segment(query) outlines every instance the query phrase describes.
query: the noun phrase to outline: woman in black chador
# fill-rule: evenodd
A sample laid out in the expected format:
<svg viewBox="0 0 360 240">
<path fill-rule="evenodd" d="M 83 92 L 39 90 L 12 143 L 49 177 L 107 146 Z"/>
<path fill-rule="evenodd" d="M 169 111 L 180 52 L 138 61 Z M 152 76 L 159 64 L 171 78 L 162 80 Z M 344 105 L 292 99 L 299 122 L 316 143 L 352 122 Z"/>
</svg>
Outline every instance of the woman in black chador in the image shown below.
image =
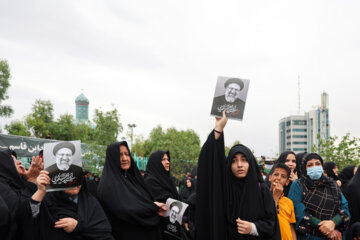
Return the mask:
<svg viewBox="0 0 360 240">
<path fill-rule="evenodd" d="M 145 182 L 153 197 L 155 201 L 165 203 L 168 198 L 179 200 L 179 196 L 175 185 L 170 176 L 170 156 L 169 151 L 156 151 L 151 154 L 148 161 L 145 173 Z M 181 239 L 181 230 L 180 223 L 176 225 L 170 222 L 169 222 L 168 218 L 162 218 L 160 223 L 162 234 L 163 239 Z"/>
<path fill-rule="evenodd" d="M 38 220 L 40 235 L 38 239 L 43 240 L 51 239 L 52 240 L 105 240 L 114 240 L 114 239 L 111 233 L 111 226 L 101 206 L 95 197 L 89 193 L 85 185 L 81 185 L 67 190 L 47 193 L 41 205 Z M 41 177 L 44 174 L 43 171 Z"/>
<path fill-rule="evenodd" d="M 223 130 L 227 120 L 224 112 L 222 118 L 216 118 L 216 125 L 214 131 L 211 132 L 201 151 L 198 164 L 198 171 L 196 215 L 196 239 L 230 240 L 237 239 L 281 239 L 280 234 L 275 206 L 271 192 L 264 183 L 255 159 L 250 149 L 243 145 L 239 144 L 232 147 L 227 158 L 225 157 L 224 140 Z"/>
<path fill-rule="evenodd" d="M 98 197 L 109 219 L 115 239 L 120 240 L 139 240 L 146 239 L 150 240 L 161 239 L 161 234 L 159 226 L 160 219 L 159 215 L 163 215 L 166 209 L 164 204 L 155 202 L 146 186 L 143 178 L 130 154 L 127 142 L 123 141 L 114 143 L 108 146 L 106 153 L 106 159 L 101 180 L 98 189 Z"/>
<path fill-rule="evenodd" d="M 360 168 L 357 168 L 357 170 L 355 174 L 347 185 L 347 187 L 345 191 L 346 195 L 346 199 L 347 199 L 351 217 L 350 221 L 350 225 L 347 231 L 346 239 L 351 239 L 360 238 L 360 204 L 359 206 L 360 198 Z"/>
<path fill-rule="evenodd" d="M 179 200 L 179 196 L 175 185 L 170 176 L 170 156 L 169 151 L 156 151 L 151 154 L 148 161 L 146 168 L 145 175 L 145 182 L 153 197 L 155 201 L 157 201 L 165 203 L 168 198 L 172 198 L 178 200 Z"/>
<path fill-rule="evenodd" d="M 38 195 L 37 189 L 35 184 L 24 179 L 25 168 L 21 164 L 21 162 L 12 158 L 10 149 L 4 151 L 0 151 L 0 195 L 3 201 L 0 202 L 1 206 L 1 213 L 0 218 L 2 218 L 2 222 L 1 224 L 2 228 L 9 227 L 2 233 L 6 232 L 0 236 L 1 239 L 14 239 L 18 240 L 27 239 L 34 239 L 34 222 L 32 218 L 31 206 L 30 204 L 32 199 L 36 200 Z"/>
</svg>

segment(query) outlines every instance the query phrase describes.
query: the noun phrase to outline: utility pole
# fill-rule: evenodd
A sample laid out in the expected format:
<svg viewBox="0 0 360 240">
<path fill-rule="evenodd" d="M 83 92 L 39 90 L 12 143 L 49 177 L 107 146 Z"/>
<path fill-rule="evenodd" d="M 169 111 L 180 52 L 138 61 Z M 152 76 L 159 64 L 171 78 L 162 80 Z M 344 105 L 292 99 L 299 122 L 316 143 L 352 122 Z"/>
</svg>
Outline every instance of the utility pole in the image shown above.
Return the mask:
<svg viewBox="0 0 360 240">
<path fill-rule="evenodd" d="M 133 130 L 136 126 L 136 124 L 128 124 L 128 127 L 130 128 L 130 132 L 131 144 L 131 148 L 133 144 Z"/>
<path fill-rule="evenodd" d="M 298 115 L 300 115 L 300 109 L 301 105 L 299 104 L 301 104 L 300 93 L 300 77 L 298 74 Z"/>
</svg>

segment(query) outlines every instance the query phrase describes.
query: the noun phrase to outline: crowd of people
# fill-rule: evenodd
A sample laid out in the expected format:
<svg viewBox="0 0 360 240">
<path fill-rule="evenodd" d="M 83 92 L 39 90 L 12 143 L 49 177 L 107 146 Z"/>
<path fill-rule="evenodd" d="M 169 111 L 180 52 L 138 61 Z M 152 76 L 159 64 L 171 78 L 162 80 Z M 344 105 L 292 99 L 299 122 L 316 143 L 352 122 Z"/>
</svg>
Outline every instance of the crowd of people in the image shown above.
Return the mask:
<svg viewBox="0 0 360 240">
<path fill-rule="evenodd" d="M 0 238 L 5 240 L 22 239 L 65 239 L 133 240 L 150 239 L 178 240 L 209 239 L 218 240 L 253 239 L 351 239 L 360 239 L 360 169 L 355 166 L 348 166 L 339 173 L 336 164 L 332 162 L 325 162 L 318 153 L 304 153 L 296 154 L 290 151 L 282 152 L 267 175 L 250 149 L 242 144 L 237 144 L 230 149 L 228 156 L 225 156 L 224 131 L 227 121 L 225 114 L 220 118 L 216 118 L 215 127 L 202 147 L 196 168 L 186 174 L 182 181 L 176 181 L 171 173 L 171 155 L 169 151 L 158 150 L 150 155 L 145 171 L 141 173 L 131 155 L 127 141 L 118 142 L 108 145 L 106 152 L 106 158 L 101 179 L 86 171 L 75 187 L 60 191 L 46 192 L 46 186 L 50 184 L 49 172 L 44 170 L 42 154 L 33 158 L 29 169 L 25 169 L 17 159 L 16 153 L 9 150 L 0 152 Z M 188 204 L 181 221 L 177 222 L 177 217 L 183 208 L 179 201 Z M 175 200 L 167 210 L 166 202 L 169 198 Z"/>
</svg>

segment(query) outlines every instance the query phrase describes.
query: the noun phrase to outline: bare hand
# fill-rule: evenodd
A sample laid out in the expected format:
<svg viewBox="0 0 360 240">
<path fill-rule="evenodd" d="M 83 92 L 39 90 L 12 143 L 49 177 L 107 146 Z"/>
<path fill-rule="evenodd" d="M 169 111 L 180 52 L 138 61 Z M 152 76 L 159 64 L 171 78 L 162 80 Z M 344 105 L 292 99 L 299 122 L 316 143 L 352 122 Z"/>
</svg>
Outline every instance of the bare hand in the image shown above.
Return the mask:
<svg viewBox="0 0 360 240">
<path fill-rule="evenodd" d="M 226 116 L 225 109 L 222 113 L 222 118 L 220 118 L 216 117 L 215 130 L 221 132 L 223 132 L 223 130 L 227 122 L 227 118 Z M 218 139 L 220 136 L 220 134 L 216 132 L 215 133 L 215 139 Z"/>
<path fill-rule="evenodd" d="M 278 202 L 278 201 L 282 194 L 284 189 L 282 185 L 279 183 L 274 182 L 271 184 L 271 188 L 270 188 L 272 192 L 274 200 L 276 201 L 274 202 Z"/>
<path fill-rule="evenodd" d="M 252 226 L 251 222 L 246 221 L 242 220 L 239 218 L 236 219 L 237 225 L 238 233 L 243 234 L 249 234 L 251 232 Z"/>
<path fill-rule="evenodd" d="M 70 233 L 74 230 L 78 223 L 79 222 L 75 219 L 71 218 L 61 218 L 63 219 L 59 219 L 59 221 L 55 222 L 55 228 L 63 228 L 65 232 Z"/>
<path fill-rule="evenodd" d="M 293 182 L 298 179 L 297 171 L 295 174 L 292 170 L 289 178 L 291 182 Z"/>
<path fill-rule="evenodd" d="M 335 227 L 335 223 L 331 220 L 323 220 L 325 221 L 321 221 L 318 225 L 319 225 L 319 231 L 323 234 L 327 236 L 329 234 L 334 231 Z"/>
<path fill-rule="evenodd" d="M 42 191 L 46 191 L 46 186 L 51 183 L 50 182 L 49 172 L 48 172 L 44 170 L 42 170 L 39 175 L 36 180 L 37 184 L 38 190 Z"/>
<path fill-rule="evenodd" d="M 343 186 L 342 185 L 341 181 L 339 180 L 336 181 L 336 182 L 339 187 Z"/>
<path fill-rule="evenodd" d="M 28 181 L 36 183 L 36 179 L 40 173 L 40 172 L 43 168 L 43 163 L 42 158 L 41 158 L 38 156 L 34 157 L 33 157 L 31 162 L 29 170 L 24 173 L 24 176 Z"/>
<path fill-rule="evenodd" d="M 158 214 L 160 216 L 164 216 L 165 213 L 167 209 L 166 206 L 166 204 L 158 202 L 155 201 L 154 203 L 159 207 Z"/>
<path fill-rule="evenodd" d="M 333 231 L 327 235 L 327 239 L 334 240 L 342 240 L 342 236 L 341 233 L 339 234 L 340 233 L 336 230 Z"/>
</svg>

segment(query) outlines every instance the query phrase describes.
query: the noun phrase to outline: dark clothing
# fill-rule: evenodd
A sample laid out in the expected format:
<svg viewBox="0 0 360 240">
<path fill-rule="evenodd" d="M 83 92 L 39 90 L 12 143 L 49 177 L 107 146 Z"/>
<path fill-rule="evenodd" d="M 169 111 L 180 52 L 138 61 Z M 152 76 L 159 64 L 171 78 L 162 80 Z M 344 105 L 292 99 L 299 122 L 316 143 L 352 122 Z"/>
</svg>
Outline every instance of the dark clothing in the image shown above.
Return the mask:
<svg viewBox="0 0 360 240">
<path fill-rule="evenodd" d="M 86 179 L 86 183 L 88 192 L 94 196 L 95 197 L 97 197 L 97 194 L 98 182 L 97 182 L 94 180 Z"/>
<path fill-rule="evenodd" d="M 0 236 L 4 239 L 6 240 L 9 239 L 9 230 L 11 226 L 11 214 L 9 209 L 7 205 L 1 196 L 0 197 Z"/>
<path fill-rule="evenodd" d="M 323 166 L 323 168 L 325 171 L 328 177 L 329 177 L 335 180 L 339 180 L 338 176 L 336 176 L 334 171 L 332 170 L 336 168 L 336 164 L 333 162 L 325 162 Z"/>
<path fill-rule="evenodd" d="M 162 239 L 165 240 L 170 240 L 181 239 L 181 229 L 182 231 L 181 224 L 177 221 L 174 222 L 176 223 L 171 223 L 168 216 L 161 221 L 161 227 L 166 234 L 163 234 Z"/>
<path fill-rule="evenodd" d="M 52 165 L 46 168 L 46 169 L 49 173 L 50 181 L 50 185 L 48 186 L 52 189 L 62 189 L 76 186 L 82 184 L 80 180 L 82 177 L 82 168 L 74 164 L 70 165 L 69 169 L 65 171 L 59 170 L 56 163 Z"/>
<path fill-rule="evenodd" d="M 154 200 L 160 202 L 165 203 L 168 198 L 172 198 L 178 200 L 179 200 L 179 196 L 175 185 L 171 178 L 170 174 L 170 170 L 166 171 L 162 163 L 162 159 L 165 153 L 168 157 L 170 163 L 170 155 L 168 151 L 156 151 L 150 155 L 146 168 L 145 175 L 144 179 L 147 187 L 150 191 Z"/>
<path fill-rule="evenodd" d="M 67 195 L 65 192 L 61 191 L 48 193 L 45 197 L 42 203 L 38 220 L 40 223 L 40 239 L 47 240 L 47 239 L 56 240 L 114 240 L 114 239 L 111 233 L 111 227 L 101 206 L 94 196 L 90 195 L 84 185 L 77 196 L 77 203 L 73 200 L 74 196 Z M 67 233 L 62 229 L 58 229 L 54 228 L 55 222 L 62 218 L 66 218 L 68 217 L 76 219 L 78 223 L 72 233 Z"/>
<path fill-rule="evenodd" d="M 222 116 L 222 113 L 225 109 L 226 113 L 226 116 L 232 118 L 242 119 L 243 117 L 244 110 L 245 106 L 245 102 L 242 100 L 238 98 L 232 103 L 226 101 L 225 96 L 226 95 L 222 95 L 214 98 L 212 107 L 211 114 L 217 116 Z"/>
<path fill-rule="evenodd" d="M 192 179 L 188 179 L 191 181 L 191 187 L 189 188 L 185 182 L 185 186 L 182 191 L 180 196 L 180 200 L 183 202 L 188 203 L 188 199 L 191 194 L 195 192 L 195 184 L 193 180 Z"/>
<path fill-rule="evenodd" d="M 333 179 L 323 175 L 317 180 L 313 180 L 307 175 L 306 166 L 307 162 L 313 159 L 319 159 L 323 165 L 323 162 L 321 156 L 315 153 L 309 153 L 303 157 L 301 168 L 303 173 L 302 177 L 293 183 L 288 196 L 293 202 L 297 221 L 296 225 L 296 229 L 301 236 L 308 235 L 322 238 L 326 237 L 317 229 L 319 228 L 318 223 L 323 220 L 331 220 L 337 215 L 341 222 L 336 226 L 338 230 L 343 230 L 347 223 L 349 218 L 347 210 L 347 203 L 345 199 L 343 199 L 340 189 L 337 184 Z"/>
<path fill-rule="evenodd" d="M 215 140 L 214 132 L 212 132 L 203 146 L 201 150 L 198 165 L 198 177 L 196 198 L 197 202 L 196 209 L 196 239 L 224 240 L 241 239 L 281 239 L 275 206 L 271 193 L 264 183 L 255 159 L 250 149 L 243 145 L 239 144 L 231 148 L 228 158 L 225 160 L 224 137 L 222 133 L 218 140 Z M 242 153 L 246 158 L 249 164 L 249 168 L 246 177 L 242 178 L 236 178 L 232 172 L 231 167 L 233 157 L 238 153 Z M 247 235 L 238 234 L 236 220 L 237 218 L 254 223 L 260 236 L 258 237 Z"/>
<path fill-rule="evenodd" d="M 0 151 L 0 195 L 3 200 L 3 204 L 2 210 L 9 213 L 7 223 L 9 227 L 7 230 L 7 238 L 4 235 L 4 239 L 13 239 L 19 240 L 30 239 L 34 239 L 34 223 L 32 218 L 32 214 L 30 206 L 30 199 L 37 189 L 35 184 L 28 182 L 19 175 L 16 169 L 13 158 L 12 160 L 10 149 L 5 151 Z M 4 218 L 2 214 L 0 218 Z"/>
<path fill-rule="evenodd" d="M 354 175 L 354 170 L 355 166 L 347 166 L 349 167 L 345 167 L 341 172 L 340 171 L 339 178 L 342 184 L 341 187 L 341 189 L 343 193 L 346 192 L 347 185 L 348 183 Z M 345 197 L 347 197 L 346 195 L 345 193 Z"/>
<path fill-rule="evenodd" d="M 131 167 L 127 170 L 122 170 L 120 163 L 120 146 L 125 146 L 130 153 L 127 143 L 124 141 L 109 145 L 106 152 L 106 159 L 101 180 L 98 189 L 98 198 L 104 209 L 110 222 L 115 239 L 120 240 L 132 240 L 136 239 L 140 240 L 144 239 L 153 240 L 161 239 L 161 234 L 159 226 L 160 218 L 157 213 L 160 208 L 155 204 L 150 192 L 147 188 L 143 178 L 130 154 L 131 161 Z"/>
<path fill-rule="evenodd" d="M 349 206 L 350 213 L 351 215 L 351 219 L 350 224 L 354 224 L 356 222 L 360 222 L 360 172 L 360 168 L 358 168 L 355 175 L 353 177 L 348 184 L 344 194 L 346 196 Z"/>
</svg>

